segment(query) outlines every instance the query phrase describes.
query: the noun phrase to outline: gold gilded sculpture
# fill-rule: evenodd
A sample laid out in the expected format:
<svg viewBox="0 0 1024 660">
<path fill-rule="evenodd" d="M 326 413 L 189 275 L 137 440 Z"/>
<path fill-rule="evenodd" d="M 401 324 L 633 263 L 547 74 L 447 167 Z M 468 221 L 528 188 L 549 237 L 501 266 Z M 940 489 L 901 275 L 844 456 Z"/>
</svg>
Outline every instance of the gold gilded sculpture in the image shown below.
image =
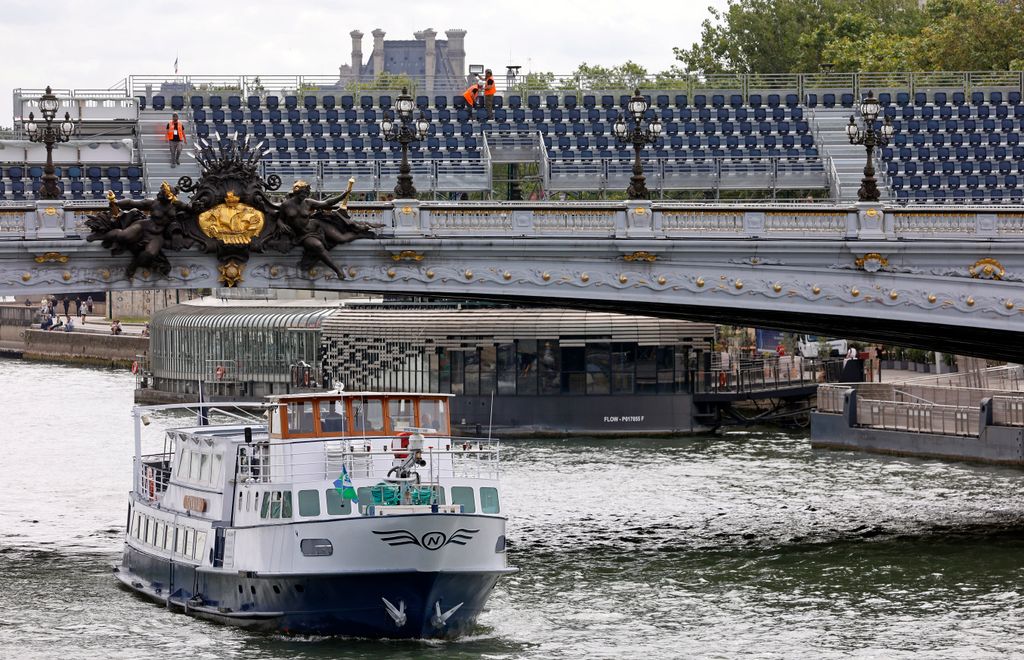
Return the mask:
<svg viewBox="0 0 1024 660">
<path fill-rule="evenodd" d="M 224 202 L 200 214 L 198 220 L 199 227 L 204 234 L 225 244 L 240 245 L 249 244 L 262 230 L 264 226 L 264 214 L 257 209 L 240 202 L 239 197 L 232 191 L 228 191 L 224 198 Z"/>
</svg>

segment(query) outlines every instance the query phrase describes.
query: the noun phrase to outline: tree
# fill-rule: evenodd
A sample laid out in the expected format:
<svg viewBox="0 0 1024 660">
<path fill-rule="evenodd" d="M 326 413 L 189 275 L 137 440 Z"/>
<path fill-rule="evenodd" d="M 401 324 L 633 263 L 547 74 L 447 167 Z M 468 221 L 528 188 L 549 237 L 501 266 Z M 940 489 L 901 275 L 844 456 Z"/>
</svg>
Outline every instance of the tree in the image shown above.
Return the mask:
<svg viewBox="0 0 1024 660">
<path fill-rule="evenodd" d="M 702 75 L 722 73 L 797 73 L 818 71 L 825 62 L 837 71 L 1014 70 L 1024 65 L 1024 53 L 1017 43 L 1024 28 L 1024 0 L 930 0 L 921 7 L 916 0 L 860 0 L 855 3 L 844 0 L 729 0 L 726 10 L 709 9 L 710 18 L 703 22 L 701 40 L 687 48 L 673 48 L 685 71 Z"/>
<path fill-rule="evenodd" d="M 562 89 L 602 90 L 623 89 L 630 90 L 645 86 L 648 81 L 648 72 L 644 67 L 631 61 L 627 61 L 621 65 L 610 67 L 605 67 L 598 65 L 589 65 L 585 62 L 580 64 L 570 77 L 563 81 Z"/>
</svg>

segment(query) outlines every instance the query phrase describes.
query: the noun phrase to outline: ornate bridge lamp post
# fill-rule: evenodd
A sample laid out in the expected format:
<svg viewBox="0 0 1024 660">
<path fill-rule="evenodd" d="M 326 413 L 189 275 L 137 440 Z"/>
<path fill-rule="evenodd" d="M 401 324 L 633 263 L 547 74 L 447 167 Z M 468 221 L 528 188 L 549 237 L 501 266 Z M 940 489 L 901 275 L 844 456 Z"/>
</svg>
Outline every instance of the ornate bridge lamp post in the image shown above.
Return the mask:
<svg viewBox="0 0 1024 660">
<path fill-rule="evenodd" d="M 635 153 L 633 172 L 627 192 L 628 199 L 649 199 L 650 195 L 646 187 L 645 177 L 641 157 L 641 152 L 644 146 L 654 143 L 661 134 L 662 126 L 658 118 L 654 118 L 645 129 L 641 125 L 643 117 L 649 106 L 646 100 L 637 89 L 626 106 L 633 118 L 633 127 L 629 127 L 621 115 L 612 127 L 618 141 L 623 144 L 632 143 Z"/>
<path fill-rule="evenodd" d="M 28 120 L 24 122 L 24 127 L 30 142 L 41 142 L 45 145 L 47 157 L 40 192 L 40 199 L 51 200 L 60 199 L 61 193 L 57 185 L 57 179 L 53 164 L 52 153 L 54 145 L 61 142 L 68 142 L 75 130 L 75 125 L 71 120 L 70 115 L 66 111 L 64 120 L 55 126 L 54 121 L 60 103 L 48 85 L 45 92 L 39 99 L 39 106 L 45 124 L 41 126 L 37 125 L 34 117 L 34 113 L 30 112 Z"/>
<path fill-rule="evenodd" d="M 408 146 L 411 142 L 425 139 L 429 130 L 429 124 L 421 112 L 420 116 L 414 123 L 413 112 L 415 107 L 413 99 L 404 87 L 402 93 L 396 100 L 395 104 L 398 116 L 398 123 L 393 122 L 387 115 L 381 122 L 381 128 L 385 139 L 391 142 L 398 142 L 402 148 L 402 159 L 399 169 L 398 182 L 394 189 L 396 197 L 402 199 L 412 199 L 416 197 L 416 190 L 413 184 L 413 179 L 408 158 Z"/>
<path fill-rule="evenodd" d="M 888 117 L 886 117 L 879 131 L 876 131 L 874 123 L 880 111 L 880 105 L 870 90 L 860 107 L 864 125 L 863 131 L 858 127 L 855 121 L 855 117 L 851 115 L 846 131 L 851 144 L 865 145 L 867 158 L 861 186 L 858 191 L 858 197 L 861 202 L 879 202 L 880 195 L 875 178 L 873 151 L 876 146 L 885 146 L 893 135 L 894 129 Z"/>
</svg>

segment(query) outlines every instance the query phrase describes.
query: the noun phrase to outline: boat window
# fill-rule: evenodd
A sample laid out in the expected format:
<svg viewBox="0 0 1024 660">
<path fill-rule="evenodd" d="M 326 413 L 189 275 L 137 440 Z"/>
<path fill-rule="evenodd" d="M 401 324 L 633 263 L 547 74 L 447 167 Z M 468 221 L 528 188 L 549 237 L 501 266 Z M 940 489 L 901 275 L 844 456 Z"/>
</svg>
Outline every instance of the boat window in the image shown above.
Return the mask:
<svg viewBox="0 0 1024 660">
<path fill-rule="evenodd" d="M 452 504 L 458 505 L 462 505 L 462 509 L 463 513 L 475 513 L 476 509 L 475 504 L 473 489 L 472 487 L 458 486 L 451 487 Z"/>
<path fill-rule="evenodd" d="M 201 455 L 198 451 L 191 451 L 189 479 L 194 481 L 198 479 L 200 475 Z"/>
<path fill-rule="evenodd" d="M 281 491 L 273 491 L 270 500 L 270 518 L 281 518 Z"/>
<path fill-rule="evenodd" d="M 292 518 L 292 495 L 291 491 L 282 491 L 282 509 L 281 518 Z"/>
<path fill-rule="evenodd" d="M 353 428 L 356 433 L 381 433 L 384 431 L 383 408 L 383 402 L 379 399 L 357 399 L 352 401 L 353 421 Z"/>
<path fill-rule="evenodd" d="M 289 433 L 293 435 L 298 434 L 306 434 L 313 433 L 313 404 L 309 401 L 304 402 L 289 403 L 287 412 Z"/>
<path fill-rule="evenodd" d="M 319 492 L 315 490 L 302 490 L 298 492 L 299 515 L 305 517 L 320 516 L 320 505 Z"/>
<path fill-rule="evenodd" d="M 206 453 L 202 453 L 200 456 L 201 463 L 200 480 L 205 483 L 209 483 L 211 479 L 211 456 Z"/>
<path fill-rule="evenodd" d="M 175 470 L 175 475 L 187 475 L 188 469 L 187 462 L 189 455 L 184 445 L 178 450 L 177 463 Z"/>
<path fill-rule="evenodd" d="M 327 507 L 327 513 L 330 515 L 349 515 L 351 512 L 351 501 L 342 497 L 342 496 L 334 487 L 325 491 Z"/>
<path fill-rule="evenodd" d="M 271 498 L 268 496 L 264 496 L 261 511 L 261 518 L 269 518 L 269 509 Z M 259 497 L 259 493 L 257 493 L 257 498 Z"/>
<path fill-rule="evenodd" d="M 174 532 L 175 530 L 173 525 L 167 525 L 165 533 L 165 538 L 164 540 L 163 549 L 169 552 L 173 551 L 174 539 Z"/>
<path fill-rule="evenodd" d="M 163 522 L 157 520 L 155 527 L 155 531 L 153 543 L 157 548 L 162 547 L 164 538 L 164 530 L 165 526 Z"/>
<path fill-rule="evenodd" d="M 304 556 L 331 556 L 333 553 L 333 546 L 329 539 L 302 539 L 300 542 L 300 548 Z"/>
<path fill-rule="evenodd" d="M 141 515 L 138 511 L 134 511 L 133 518 L 131 528 L 131 535 L 137 539 L 139 535 L 139 531 Z"/>
<path fill-rule="evenodd" d="M 193 556 L 195 545 L 195 532 L 193 529 L 186 527 L 185 532 L 184 556 L 189 557 Z"/>
<path fill-rule="evenodd" d="M 390 428 L 394 431 L 415 426 L 414 415 L 414 405 L 412 399 L 388 399 L 388 411 L 390 423 Z"/>
<path fill-rule="evenodd" d="M 319 402 L 320 428 L 321 433 L 330 434 L 344 434 L 347 430 L 347 419 L 344 400 L 332 401 L 326 401 L 322 400 Z"/>
<path fill-rule="evenodd" d="M 498 493 L 497 489 L 493 487 L 480 487 L 481 512 L 486 513 L 495 514 L 500 513 L 500 509 Z"/>
<path fill-rule="evenodd" d="M 245 511 L 251 511 L 252 496 L 252 492 L 247 489 L 245 495 Z"/>
<path fill-rule="evenodd" d="M 422 399 L 419 404 L 420 412 L 420 419 L 418 427 L 435 429 L 438 434 L 448 434 L 448 419 L 445 407 L 445 401 L 440 399 Z"/>
<path fill-rule="evenodd" d="M 206 539 L 206 532 L 196 532 L 195 539 L 195 544 L 194 551 L 192 555 L 193 559 L 201 559 L 202 557 Z"/>
<path fill-rule="evenodd" d="M 147 544 L 152 545 L 154 544 L 155 535 L 156 531 L 156 527 L 155 520 L 147 518 L 146 541 Z"/>
<path fill-rule="evenodd" d="M 221 474 L 223 459 L 223 453 L 215 453 L 212 457 L 212 479 L 211 483 L 220 483 L 222 480 L 222 474 Z"/>
<path fill-rule="evenodd" d="M 179 554 L 183 554 L 184 550 L 184 535 L 182 526 L 176 526 L 175 545 L 175 553 Z"/>
</svg>

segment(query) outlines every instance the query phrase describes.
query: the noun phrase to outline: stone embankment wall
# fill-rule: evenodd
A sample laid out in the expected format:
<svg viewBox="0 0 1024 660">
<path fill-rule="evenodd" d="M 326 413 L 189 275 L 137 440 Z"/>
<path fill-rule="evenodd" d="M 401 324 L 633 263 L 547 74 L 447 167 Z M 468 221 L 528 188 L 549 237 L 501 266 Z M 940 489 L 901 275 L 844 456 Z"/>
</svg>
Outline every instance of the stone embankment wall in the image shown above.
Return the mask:
<svg viewBox="0 0 1024 660">
<path fill-rule="evenodd" d="M 24 330 L 24 341 L 23 358 L 26 359 L 101 366 L 130 367 L 136 356 L 144 355 L 149 349 L 149 339 L 135 336 L 113 335 L 83 332 L 71 332 L 30 330 Z"/>
</svg>

